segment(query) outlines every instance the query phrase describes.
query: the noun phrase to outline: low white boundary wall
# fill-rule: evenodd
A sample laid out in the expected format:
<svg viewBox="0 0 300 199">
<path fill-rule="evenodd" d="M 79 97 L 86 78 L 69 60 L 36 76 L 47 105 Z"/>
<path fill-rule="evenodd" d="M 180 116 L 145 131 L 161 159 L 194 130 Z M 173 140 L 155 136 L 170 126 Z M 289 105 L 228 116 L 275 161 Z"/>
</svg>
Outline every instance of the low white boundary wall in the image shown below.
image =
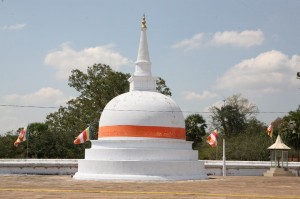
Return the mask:
<svg viewBox="0 0 300 199">
<path fill-rule="evenodd" d="M 226 175 L 229 176 L 263 176 L 263 173 L 267 171 L 270 168 L 271 164 L 269 161 L 226 161 Z M 208 175 L 214 175 L 219 176 L 223 175 L 222 169 L 223 167 L 223 161 L 219 160 L 216 161 L 212 160 L 205 160 L 205 166 L 207 174 Z M 300 162 L 290 162 L 288 163 L 289 169 L 291 172 L 297 176 L 299 176 L 300 168 Z"/>
<path fill-rule="evenodd" d="M 73 175 L 77 170 L 78 164 L 76 159 L 0 159 L 0 175 L 7 174 L 25 174 L 46 175 Z"/>
<path fill-rule="evenodd" d="M 11 174 L 24 174 L 47 175 L 73 175 L 77 172 L 78 168 L 78 159 L 0 159 L 0 175 Z M 226 161 L 227 176 L 263 176 L 263 173 L 267 171 L 270 167 L 270 162 L 266 161 Z M 214 175 L 219 176 L 223 175 L 222 171 L 223 163 L 222 161 L 207 160 L 203 160 L 204 162 L 206 171 L 208 175 Z M 300 162 L 289 162 L 289 170 L 293 172 L 296 176 L 300 176 Z"/>
</svg>

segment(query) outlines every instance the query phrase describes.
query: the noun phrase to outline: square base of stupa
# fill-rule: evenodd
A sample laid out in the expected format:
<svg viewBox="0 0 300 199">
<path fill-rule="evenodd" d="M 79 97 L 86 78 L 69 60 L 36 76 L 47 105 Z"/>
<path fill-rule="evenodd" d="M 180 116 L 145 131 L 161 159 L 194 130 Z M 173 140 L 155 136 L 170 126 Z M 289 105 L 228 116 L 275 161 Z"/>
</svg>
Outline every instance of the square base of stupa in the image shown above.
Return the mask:
<svg viewBox="0 0 300 199">
<path fill-rule="evenodd" d="M 85 150 L 85 159 L 78 160 L 78 171 L 73 177 L 74 179 L 85 180 L 188 180 L 207 179 L 207 175 L 204 166 L 204 161 L 198 161 L 198 152 L 192 150 L 192 143 L 184 140 L 159 138 L 125 138 L 119 137 L 117 138 L 102 138 L 98 140 L 92 140 L 92 148 Z"/>
</svg>

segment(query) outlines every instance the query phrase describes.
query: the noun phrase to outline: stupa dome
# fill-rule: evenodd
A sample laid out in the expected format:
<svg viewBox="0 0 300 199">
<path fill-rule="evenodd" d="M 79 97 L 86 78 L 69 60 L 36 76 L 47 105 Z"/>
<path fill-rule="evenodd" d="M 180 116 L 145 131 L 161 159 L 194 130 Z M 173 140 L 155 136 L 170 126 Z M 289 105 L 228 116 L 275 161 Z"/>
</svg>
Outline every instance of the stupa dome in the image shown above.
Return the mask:
<svg viewBox="0 0 300 199">
<path fill-rule="evenodd" d="M 109 137 L 140 137 L 163 138 L 185 139 L 185 127 L 184 118 L 181 110 L 177 104 L 169 97 L 157 92 L 145 91 L 131 91 L 118 96 L 114 98 L 107 104 L 102 113 L 99 124 L 99 131 L 98 138 Z"/>
</svg>

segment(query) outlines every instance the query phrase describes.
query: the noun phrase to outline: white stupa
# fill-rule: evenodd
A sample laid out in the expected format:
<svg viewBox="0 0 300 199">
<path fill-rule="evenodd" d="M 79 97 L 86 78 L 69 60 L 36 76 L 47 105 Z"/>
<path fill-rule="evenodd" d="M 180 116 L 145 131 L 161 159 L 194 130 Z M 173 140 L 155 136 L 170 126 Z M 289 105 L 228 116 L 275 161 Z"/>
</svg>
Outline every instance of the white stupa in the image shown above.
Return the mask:
<svg viewBox="0 0 300 199">
<path fill-rule="evenodd" d="M 153 77 L 151 71 L 151 64 L 149 56 L 146 31 L 145 15 L 142 21 L 142 26 L 137 60 L 134 74 L 129 78 L 130 86 L 130 91 L 114 98 L 107 104 L 102 113 L 99 124 L 98 140 L 92 140 L 92 147 L 85 150 L 85 159 L 78 160 L 78 171 L 74 176 L 75 179 L 95 180 L 180 180 L 203 179 L 207 178 L 203 161 L 198 161 L 198 155 L 197 151 L 193 151 L 191 142 L 186 141 L 184 117 L 180 108 L 171 98 L 160 93 L 156 92 L 156 77 Z"/>
</svg>

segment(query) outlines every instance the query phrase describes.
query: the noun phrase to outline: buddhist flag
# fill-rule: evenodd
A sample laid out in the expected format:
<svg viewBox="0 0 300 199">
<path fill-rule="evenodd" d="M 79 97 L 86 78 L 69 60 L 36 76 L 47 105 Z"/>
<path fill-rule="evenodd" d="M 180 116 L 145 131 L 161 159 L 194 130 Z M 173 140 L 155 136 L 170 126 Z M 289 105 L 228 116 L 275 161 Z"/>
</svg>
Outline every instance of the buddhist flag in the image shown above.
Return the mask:
<svg viewBox="0 0 300 199">
<path fill-rule="evenodd" d="M 217 146 L 218 132 L 219 131 L 215 130 L 207 137 L 207 143 L 211 145 L 211 147 L 216 147 Z"/>
<path fill-rule="evenodd" d="M 78 144 L 85 143 L 87 141 L 91 140 L 92 138 L 92 132 L 90 127 L 86 128 L 80 135 L 79 133 L 78 137 L 74 140 L 74 144 Z"/>
<path fill-rule="evenodd" d="M 270 124 L 267 129 L 266 132 L 271 138 L 273 134 L 273 129 L 272 124 Z"/>
<path fill-rule="evenodd" d="M 20 132 L 18 137 L 16 141 L 14 142 L 14 146 L 16 147 L 22 142 L 26 141 L 28 138 L 29 134 L 28 127 L 24 127 Z"/>
</svg>

